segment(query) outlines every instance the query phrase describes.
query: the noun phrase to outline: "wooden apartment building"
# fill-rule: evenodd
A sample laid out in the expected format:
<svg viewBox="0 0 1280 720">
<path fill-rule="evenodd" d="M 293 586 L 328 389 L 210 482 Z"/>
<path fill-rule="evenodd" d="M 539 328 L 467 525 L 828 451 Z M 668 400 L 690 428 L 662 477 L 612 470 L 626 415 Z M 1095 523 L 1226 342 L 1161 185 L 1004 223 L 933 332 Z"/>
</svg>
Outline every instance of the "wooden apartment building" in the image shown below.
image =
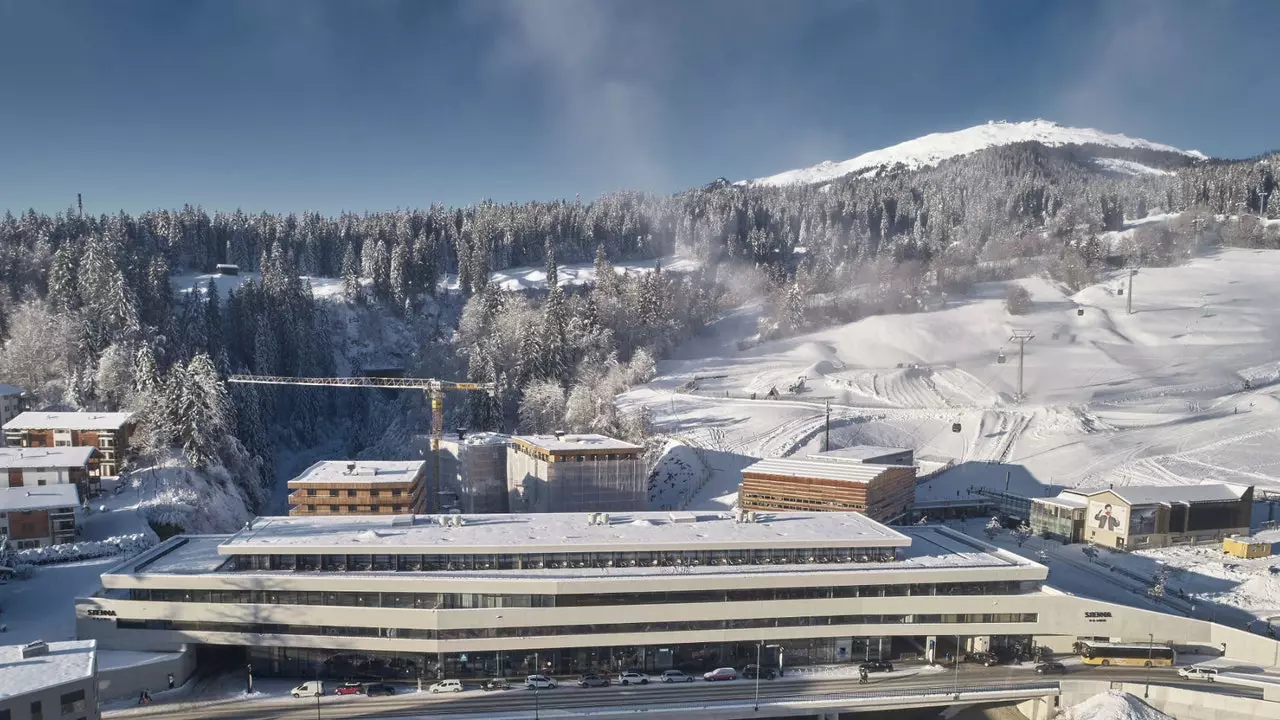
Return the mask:
<svg viewBox="0 0 1280 720">
<path fill-rule="evenodd" d="M 797 458 L 777 458 L 761 460 L 743 469 L 738 503 L 743 510 L 769 511 L 855 511 L 881 522 L 888 522 L 904 513 L 913 501 L 916 473 L 909 450 L 886 448 L 851 448 L 845 451 L 836 451 Z"/>
<path fill-rule="evenodd" d="M 426 461 L 320 461 L 307 468 L 303 473 L 288 482 L 290 515 L 336 515 L 403 514 L 425 512 L 425 485 Z"/>
<path fill-rule="evenodd" d="M 98 449 L 97 457 L 91 458 L 87 474 L 93 478 L 117 476 L 128 455 L 129 441 L 136 423 L 133 413 L 57 412 L 28 411 L 22 413 L 3 425 L 5 445 L 9 447 L 44 448 L 69 447 L 92 447 Z"/>
</svg>

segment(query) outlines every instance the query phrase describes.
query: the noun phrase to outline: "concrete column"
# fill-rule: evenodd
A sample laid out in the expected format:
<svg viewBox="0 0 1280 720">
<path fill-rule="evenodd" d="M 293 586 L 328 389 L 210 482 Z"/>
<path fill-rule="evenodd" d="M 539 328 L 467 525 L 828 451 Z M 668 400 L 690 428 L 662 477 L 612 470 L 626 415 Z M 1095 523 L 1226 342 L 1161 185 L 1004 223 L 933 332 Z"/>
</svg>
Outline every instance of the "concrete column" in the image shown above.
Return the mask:
<svg viewBox="0 0 1280 720">
<path fill-rule="evenodd" d="M 928 636 L 926 639 L 926 661 L 931 664 L 936 663 L 936 636 Z"/>
</svg>

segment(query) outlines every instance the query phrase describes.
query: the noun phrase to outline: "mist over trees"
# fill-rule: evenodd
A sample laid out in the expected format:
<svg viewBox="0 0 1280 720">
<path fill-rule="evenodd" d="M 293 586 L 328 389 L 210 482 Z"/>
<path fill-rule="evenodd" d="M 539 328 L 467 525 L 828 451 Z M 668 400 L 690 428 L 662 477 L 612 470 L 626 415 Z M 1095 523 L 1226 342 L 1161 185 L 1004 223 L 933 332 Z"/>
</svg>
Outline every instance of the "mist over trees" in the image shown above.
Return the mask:
<svg viewBox="0 0 1280 720">
<path fill-rule="evenodd" d="M 358 215 L 208 213 L 200 207 L 81 217 L 78 212 L 5 214 L 0 221 L 0 378 L 34 392 L 40 407 L 95 410 L 136 409 L 143 413 L 146 453 L 178 448 L 193 466 L 235 466 L 239 481 L 261 502 L 277 449 L 311 447 L 347 431 L 349 451 L 393 449 L 422 413 L 418 398 L 389 399 L 375 392 L 224 385 L 229 372 L 331 377 L 350 364 L 340 323 L 356 318 L 407 327 L 409 374 L 493 382 L 500 388 L 493 398 L 477 393 L 457 406 L 450 420 L 476 429 L 585 430 L 639 438 L 649 423 L 644 411 L 618 412 L 613 395 L 654 376 L 654 364 L 736 302 L 754 297 L 763 303 L 762 340 L 877 313 L 918 311 L 974 282 L 1045 271 L 1073 287 L 1091 282 L 1113 262 L 1168 264 L 1209 243 L 1280 247 L 1279 229 L 1254 217 L 1280 218 L 1276 155 L 1240 162 L 1195 162 L 1172 154 L 1023 144 L 991 149 L 915 172 L 886 171 L 815 186 L 768 188 L 716 183 L 667 197 L 624 191 L 592 200 L 407 209 Z M 220 262 L 260 274 L 224 295 L 211 286 L 175 294 L 170 279 L 174 273 L 209 272 Z M 549 281 L 544 292 L 507 292 L 488 283 L 491 271 L 526 265 L 545 266 Z M 615 261 L 664 258 L 675 252 L 699 261 L 694 272 L 618 273 Z M 1139 161 L 1172 174 L 1122 175 L 1101 171 L 1091 160 L 1099 154 Z M 1179 211 L 1183 216 L 1162 226 L 1141 226 L 1109 247 L 1102 239 L 1136 217 Z M 555 281 L 565 263 L 595 263 L 595 282 L 564 288 Z M 306 277 L 340 278 L 341 294 L 334 300 L 316 299 Z"/>
</svg>

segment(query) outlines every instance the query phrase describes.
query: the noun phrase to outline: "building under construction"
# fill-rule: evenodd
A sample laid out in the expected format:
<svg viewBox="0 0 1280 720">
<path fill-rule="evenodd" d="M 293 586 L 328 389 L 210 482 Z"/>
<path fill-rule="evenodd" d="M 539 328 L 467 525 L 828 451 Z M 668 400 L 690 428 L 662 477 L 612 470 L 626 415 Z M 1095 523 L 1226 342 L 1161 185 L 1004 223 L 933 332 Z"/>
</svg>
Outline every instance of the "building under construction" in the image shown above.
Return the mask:
<svg viewBox="0 0 1280 720">
<path fill-rule="evenodd" d="M 505 435 L 486 432 L 470 434 L 460 431 L 455 438 L 441 440 L 441 493 L 447 493 L 458 509 L 469 514 L 509 513 L 507 481 L 507 455 L 511 438 Z M 444 508 L 449 503 L 441 503 Z"/>
<path fill-rule="evenodd" d="M 507 487 L 510 512 L 625 512 L 642 511 L 647 508 L 647 469 L 642 456 L 643 448 L 638 445 L 597 434 L 513 435 L 507 453 Z"/>
</svg>

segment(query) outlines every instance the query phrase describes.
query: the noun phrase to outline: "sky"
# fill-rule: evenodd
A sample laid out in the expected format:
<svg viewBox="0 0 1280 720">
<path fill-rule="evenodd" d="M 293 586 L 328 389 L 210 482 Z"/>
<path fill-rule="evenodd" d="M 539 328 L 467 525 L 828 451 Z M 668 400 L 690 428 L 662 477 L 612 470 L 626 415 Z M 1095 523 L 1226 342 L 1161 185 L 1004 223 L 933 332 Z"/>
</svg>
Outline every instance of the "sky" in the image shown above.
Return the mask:
<svg viewBox="0 0 1280 720">
<path fill-rule="evenodd" d="M 1280 3 L 1165 0 L 802 1 L 579 0 L 366 2 L 190 0 L 82 2 L 0 0 L 0 210 L 62 211 L 83 192 L 86 211 L 97 214 L 197 204 L 210 210 L 355 212 L 445 204 L 586 198 L 625 188 L 668 194 L 721 177 L 737 180 L 849 157 L 929 133 L 960 129 L 991 120 L 1044 119 L 1125 134 L 1224 157 L 1246 157 L 1280 147 L 1280 61 L 1275 53 Z"/>
</svg>

